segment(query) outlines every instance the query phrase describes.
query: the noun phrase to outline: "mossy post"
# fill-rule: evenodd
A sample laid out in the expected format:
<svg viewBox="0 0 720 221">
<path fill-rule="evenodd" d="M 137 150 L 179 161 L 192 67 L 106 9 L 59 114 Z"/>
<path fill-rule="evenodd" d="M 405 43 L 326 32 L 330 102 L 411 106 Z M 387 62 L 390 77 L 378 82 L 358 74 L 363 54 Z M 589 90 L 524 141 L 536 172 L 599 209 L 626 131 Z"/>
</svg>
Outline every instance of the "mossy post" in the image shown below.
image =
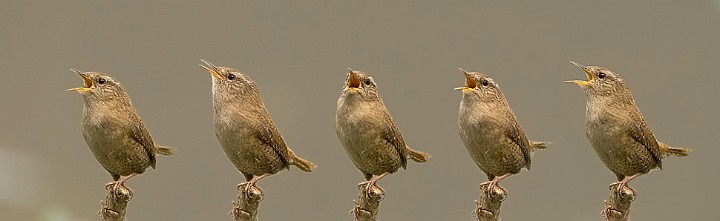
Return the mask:
<svg viewBox="0 0 720 221">
<path fill-rule="evenodd" d="M 359 192 L 358 199 L 354 201 L 354 207 L 351 212 L 354 217 L 356 221 L 376 221 L 377 219 L 380 203 L 384 199 L 385 195 L 384 190 L 377 186 L 370 187 L 369 192 L 366 187 L 367 183 L 364 184 L 358 186 Z"/>
<path fill-rule="evenodd" d="M 244 188 L 246 184 L 239 184 L 238 187 L 238 198 L 237 202 L 233 202 L 233 208 L 231 214 L 235 221 L 257 221 L 257 216 L 260 202 L 262 201 L 264 196 L 264 192 L 260 189 L 254 186 L 248 189 Z"/>
<path fill-rule="evenodd" d="M 503 202 L 507 196 L 507 191 L 503 188 L 499 186 L 495 186 L 492 190 L 488 190 L 489 184 L 481 184 L 480 188 L 481 192 L 479 201 L 476 201 L 476 209 L 473 211 L 478 221 L 500 221 L 500 213 L 501 207 Z"/>
<path fill-rule="evenodd" d="M 103 221 L 125 221 L 125 216 L 127 207 L 129 202 L 132 198 L 133 193 L 130 189 L 124 186 L 120 186 L 117 191 L 118 192 L 113 191 L 113 185 L 106 185 L 107 193 L 104 201 L 101 201 L 101 209 L 98 213 L 99 216 L 101 216 Z"/>
<path fill-rule="evenodd" d="M 624 186 L 622 189 L 618 189 L 617 186 L 619 184 L 610 185 L 611 192 L 609 198 L 605 202 L 605 207 L 602 212 L 602 215 L 609 221 L 628 221 L 629 217 L 631 204 L 636 198 L 636 194 L 634 190 L 628 186 Z"/>
</svg>

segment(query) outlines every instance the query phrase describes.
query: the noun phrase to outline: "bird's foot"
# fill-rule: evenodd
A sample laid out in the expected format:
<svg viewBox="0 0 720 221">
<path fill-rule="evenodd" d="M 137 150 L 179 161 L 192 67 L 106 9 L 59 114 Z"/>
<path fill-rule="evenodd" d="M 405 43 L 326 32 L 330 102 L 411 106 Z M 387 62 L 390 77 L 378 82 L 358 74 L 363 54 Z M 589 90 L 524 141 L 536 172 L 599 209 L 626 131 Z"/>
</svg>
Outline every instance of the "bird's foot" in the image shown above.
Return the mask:
<svg viewBox="0 0 720 221">
<path fill-rule="evenodd" d="M 126 189 L 128 192 L 128 200 L 131 200 L 133 197 L 133 191 L 129 188 L 124 185 L 124 182 L 122 182 L 119 180 L 117 181 L 110 182 L 106 184 L 105 185 L 105 189 L 112 192 L 114 197 L 118 198 L 122 190 L 120 189 L 122 188 Z"/>
<path fill-rule="evenodd" d="M 243 193 L 247 198 L 251 198 L 252 189 L 255 188 L 262 191 L 259 187 L 257 187 L 255 182 L 253 182 L 247 181 L 249 182 L 244 182 L 237 185 L 237 189 L 243 192 Z"/>
<path fill-rule="evenodd" d="M 487 181 L 480 184 L 480 187 L 487 186 L 484 190 L 489 194 L 491 194 L 493 193 L 496 186 L 497 186 L 497 181 L 496 183 L 493 179 L 492 181 Z"/>
<path fill-rule="evenodd" d="M 625 177 L 621 180 L 617 182 L 611 183 L 610 185 L 611 189 L 613 185 L 617 185 L 617 188 L 615 192 L 619 194 L 622 193 L 623 189 L 627 187 L 630 191 L 634 192 L 634 190 L 629 186 L 628 185 L 629 182 L 641 175 L 642 175 L 642 173 L 638 173 L 631 176 L 627 176 Z"/>
<path fill-rule="evenodd" d="M 249 195 L 249 194 L 252 188 L 255 187 L 255 183 L 251 183 L 249 182 L 245 185 L 244 190 L 245 193 L 248 197 Z"/>
<path fill-rule="evenodd" d="M 118 181 L 112 181 L 114 182 L 110 182 L 106 184 L 105 185 L 105 189 L 112 192 L 114 197 L 118 197 L 119 188 L 120 186 L 120 182 Z"/>
<path fill-rule="evenodd" d="M 369 180 L 371 181 L 365 181 L 358 184 L 358 186 L 364 188 L 365 195 L 368 197 L 371 197 L 373 187 L 375 187 L 379 189 L 380 191 L 384 193 L 385 192 L 384 188 L 381 187 L 376 185 L 376 182 L 378 181 Z"/>
<path fill-rule="evenodd" d="M 623 189 L 627 187 L 627 188 L 632 190 L 632 188 L 627 185 L 628 183 L 624 181 L 619 181 L 617 182 L 611 183 L 610 185 L 611 189 L 614 185 L 615 187 L 615 192 L 619 194 L 622 193 Z"/>
<path fill-rule="evenodd" d="M 105 184 L 105 189 L 108 190 L 112 190 L 111 187 L 113 187 L 115 185 L 116 181 L 111 182 Z"/>
<path fill-rule="evenodd" d="M 483 186 L 488 185 L 492 182 L 491 181 L 487 181 L 480 184 L 480 186 L 481 189 L 484 189 Z"/>
</svg>

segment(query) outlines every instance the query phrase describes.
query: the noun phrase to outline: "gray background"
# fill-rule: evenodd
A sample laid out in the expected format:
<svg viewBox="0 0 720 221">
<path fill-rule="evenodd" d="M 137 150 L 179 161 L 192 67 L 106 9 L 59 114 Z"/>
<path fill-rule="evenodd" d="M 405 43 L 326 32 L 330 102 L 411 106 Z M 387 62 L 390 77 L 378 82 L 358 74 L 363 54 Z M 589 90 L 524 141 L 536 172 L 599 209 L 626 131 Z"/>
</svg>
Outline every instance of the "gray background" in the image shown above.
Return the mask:
<svg viewBox="0 0 720 221">
<path fill-rule="evenodd" d="M 451 89 L 464 83 L 458 68 L 488 73 L 499 83 L 530 139 L 552 141 L 552 148 L 535 154 L 532 172 L 525 171 L 501 183 L 511 192 L 503 208 L 503 220 L 601 220 L 599 213 L 614 177 L 591 150 L 583 129 L 585 95 L 579 87 L 561 81 L 584 78 L 584 74 L 567 60 L 610 67 L 629 82 L 638 104 L 659 139 L 670 144 L 693 147 L 692 157 L 665 159 L 665 169 L 643 176 L 631 183 L 640 194 L 632 209 L 633 220 L 716 220 L 720 217 L 717 167 L 719 110 L 717 64 L 720 57 L 720 1 L 609 1 L 585 2 L 563 1 L 530 1 L 521 3 L 380 1 L 217 2 L 136 1 L 128 2 L 87 1 L 3 2 L 0 12 L 0 61 L 2 68 L 0 92 L 0 220 L 94 220 L 105 192 L 103 185 L 112 179 L 93 158 L 80 133 L 81 96 L 64 90 L 83 83 L 69 68 L 110 73 L 123 83 L 156 142 L 177 147 L 177 155 L 159 158 L 157 170 L 150 170 L 127 183 L 136 191 L 128 213 L 129 220 L 226 220 L 241 176 L 222 153 L 213 133 L 210 75 L 197 66 L 201 59 L 242 70 L 259 84 L 268 110 L 288 143 L 298 154 L 317 163 L 320 167 L 309 175 L 294 169 L 265 179 L 259 184 L 267 193 L 260 210 L 262 220 L 351 220 L 349 212 L 362 176 L 351 163 L 336 138 L 334 127 L 335 108 L 347 67 L 373 73 L 385 101 L 410 146 L 435 155 L 427 164 L 415 164 L 379 182 L 389 192 L 382 204 L 380 217 L 384 220 L 472 220 L 471 211 L 485 177 L 468 156 L 457 134 L 457 111 L 461 94 Z"/>
</svg>

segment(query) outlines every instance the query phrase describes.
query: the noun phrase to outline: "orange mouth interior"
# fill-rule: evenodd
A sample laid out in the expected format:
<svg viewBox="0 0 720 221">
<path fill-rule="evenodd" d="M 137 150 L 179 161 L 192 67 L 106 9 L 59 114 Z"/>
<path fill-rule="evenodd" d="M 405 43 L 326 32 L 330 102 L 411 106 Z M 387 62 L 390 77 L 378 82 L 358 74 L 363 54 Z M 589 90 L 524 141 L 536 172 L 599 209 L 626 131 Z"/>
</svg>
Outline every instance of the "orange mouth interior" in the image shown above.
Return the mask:
<svg viewBox="0 0 720 221">
<path fill-rule="evenodd" d="M 355 74 L 354 73 L 350 73 L 347 82 L 347 84 L 349 88 L 359 88 L 360 86 L 360 81 L 359 77 Z"/>
<path fill-rule="evenodd" d="M 93 84 L 92 80 L 84 76 L 81 76 L 83 80 L 84 84 L 84 88 L 90 88 L 94 85 Z"/>
<path fill-rule="evenodd" d="M 467 74 L 465 75 L 466 79 L 465 86 L 468 88 L 473 89 L 477 87 L 477 82 L 473 79 L 471 75 Z"/>
</svg>

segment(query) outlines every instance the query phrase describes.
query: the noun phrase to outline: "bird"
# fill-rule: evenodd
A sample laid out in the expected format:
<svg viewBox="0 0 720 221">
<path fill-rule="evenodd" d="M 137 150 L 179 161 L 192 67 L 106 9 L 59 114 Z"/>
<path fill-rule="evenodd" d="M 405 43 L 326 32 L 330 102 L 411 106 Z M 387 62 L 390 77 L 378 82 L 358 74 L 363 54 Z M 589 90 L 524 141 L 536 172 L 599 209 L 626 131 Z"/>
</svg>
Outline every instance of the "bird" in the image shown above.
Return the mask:
<svg viewBox="0 0 720 221">
<path fill-rule="evenodd" d="M 199 65 L 212 75 L 212 92 L 214 112 L 214 125 L 216 137 L 229 160 L 244 176 L 246 182 L 239 184 L 238 187 L 245 186 L 246 194 L 253 187 L 257 188 L 256 183 L 267 176 L 275 174 L 284 169 L 289 169 L 290 164 L 305 172 L 310 172 L 317 167 L 314 163 L 299 157 L 288 147 L 267 111 L 259 92 L 258 85 L 245 74 L 235 69 L 226 67 L 219 67 L 205 60 L 201 60 L 204 64 Z"/>
<path fill-rule="evenodd" d="M 468 72 L 461 68 L 460 71 L 464 74 L 465 86 L 454 88 L 461 91 L 463 95 L 460 104 L 458 122 L 460 136 L 470 156 L 489 179 L 480 186 L 488 184 L 487 191 L 493 190 L 501 180 L 520 172 L 522 168 L 530 169 L 531 163 L 531 155 L 533 151 L 546 148 L 549 142 L 541 142 L 529 141 L 519 122 L 511 109 L 497 83 L 487 75 L 479 72 Z"/>
<path fill-rule="evenodd" d="M 364 176 L 366 181 L 359 183 L 360 186 L 365 185 L 365 192 L 370 193 L 371 188 L 376 187 L 376 183 L 384 177 L 395 172 L 401 167 L 405 170 L 408 157 L 416 162 L 426 162 L 432 155 L 414 150 L 407 146 L 399 130 L 380 96 L 376 82 L 369 74 L 361 71 L 354 71 L 348 67 L 348 74 L 341 94 L 337 102 L 336 117 L 336 132 L 339 140 L 349 157 Z"/>
<path fill-rule="evenodd" d="M 620 76 L 608 68 L 597 66 L 586 66 L 574 61 L 569 62 L 580 68 L 587 76 L 587 80 L 571 80 L 565 82 L 577 84 L 585 91 L 587 100 L 585 118 L 585 127 L 586 135 L 593 148 L 601 160 L 616 176 L 618 181 L 610 185 L 617 185 L 618 192 L 626 187 L 629 182 L 639 176 L 648 173 L 654 168 L 662 169 L 662 159 L 670 155 L 687 156 L 691 149 L 682 147 L 672 147 L 657 140 L 653 132 L 641 113 L 634 100 L 628 85 Z"/>
<path fill-rule="evenodd" d="M 133 177 L 144 172 L 147 167 L 156 168 L 156 155 L 172 155 L 175 148 L 156 144 L 139 116 L 123 86 L 116 80 L 107 74 L 99 72 L 86 72 L 70 69 L 81 77 L 84 83 L 82 87 L 73 88 L 67 90 L 78 92 L 84 98 L 84 107 L 82 117 L 82 134 L 86 142 L 97 161 L 111 174 L 113 181 L 105 185 L 109 187 L 112 186 L 112 191 L 117 194 L 120 187 L 124 187 L 124 183 Z"/>
</svg>

